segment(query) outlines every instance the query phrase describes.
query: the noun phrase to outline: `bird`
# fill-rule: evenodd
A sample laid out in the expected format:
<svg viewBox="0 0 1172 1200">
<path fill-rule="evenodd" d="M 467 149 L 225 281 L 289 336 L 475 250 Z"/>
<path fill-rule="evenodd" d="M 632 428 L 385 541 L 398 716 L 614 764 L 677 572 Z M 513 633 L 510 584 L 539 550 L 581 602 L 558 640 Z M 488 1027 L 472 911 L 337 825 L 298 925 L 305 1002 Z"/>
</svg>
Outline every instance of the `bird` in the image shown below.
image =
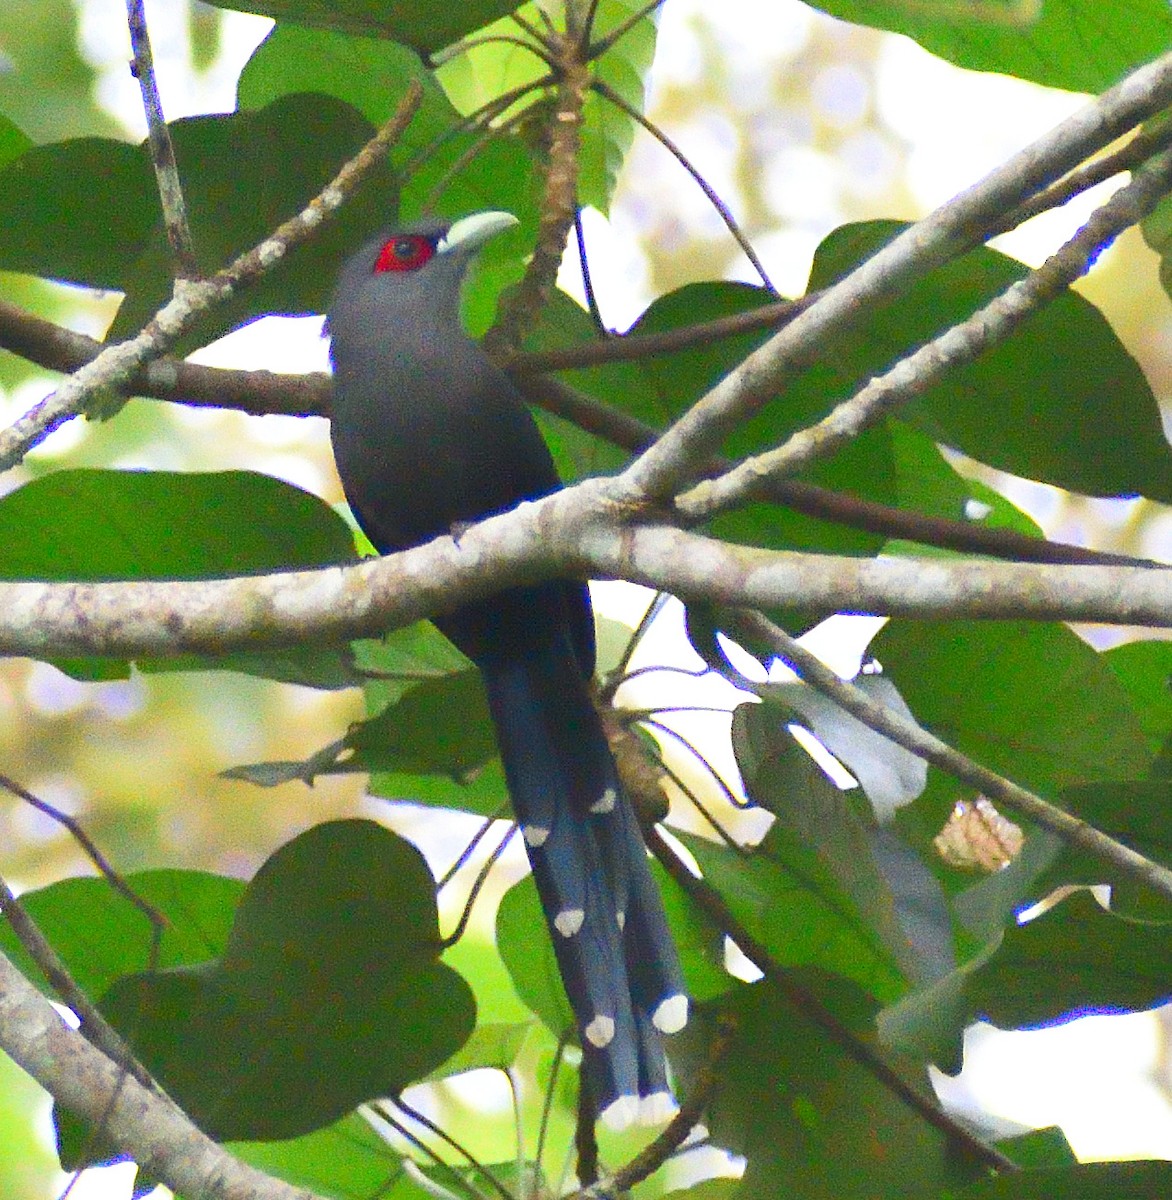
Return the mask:
<svg viewBox="0 0 1172 1200">
<path fill-rule="evenodd" d="M 632 804 L 623 789 L 590 688 L 595 668 L 595 635 L 589 589 L 584 581 L 556 579 L 536 585 L 510 588 L 439 617 L 435 624 L 481 670 L 508 787 L 580 1041 L 585 1110 L 612 1127 L 660 1120 L 674 1108 L 662 1037 L 683 1028 L 689 1012 L 682 972 Z M 406 550 L 551 493 L 562 485 L 547 445 L 515 385 L 460 325 L 461 292 L 468 265 L 487 241 L 519 223 L 511 214 L 489 210 L 455 220 L 429 219 L 375 234 L 343 265 L 327 318 L 334 383 L 330 433 L 338 474 L 355 519 L 379 553 Z"/>
</svg>

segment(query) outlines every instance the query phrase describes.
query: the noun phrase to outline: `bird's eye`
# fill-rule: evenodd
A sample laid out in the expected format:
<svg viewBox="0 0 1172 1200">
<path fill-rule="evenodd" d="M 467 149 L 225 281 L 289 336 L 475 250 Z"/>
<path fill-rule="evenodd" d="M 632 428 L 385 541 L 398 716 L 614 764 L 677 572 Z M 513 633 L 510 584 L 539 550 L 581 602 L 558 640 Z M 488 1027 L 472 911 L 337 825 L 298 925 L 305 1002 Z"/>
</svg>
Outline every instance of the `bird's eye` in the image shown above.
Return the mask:
<svg viewBox="0 0 1172 1200">
<path fill-rule="evenodd" d="M 436 249 L 436 241 L 420 235 L 404 235 L 389 239 L 381 249 L 374 265 L 374 272 L 378 273 L 390 271 L 405 272 L 417 270 L 434 256 Z"/>
</svg>

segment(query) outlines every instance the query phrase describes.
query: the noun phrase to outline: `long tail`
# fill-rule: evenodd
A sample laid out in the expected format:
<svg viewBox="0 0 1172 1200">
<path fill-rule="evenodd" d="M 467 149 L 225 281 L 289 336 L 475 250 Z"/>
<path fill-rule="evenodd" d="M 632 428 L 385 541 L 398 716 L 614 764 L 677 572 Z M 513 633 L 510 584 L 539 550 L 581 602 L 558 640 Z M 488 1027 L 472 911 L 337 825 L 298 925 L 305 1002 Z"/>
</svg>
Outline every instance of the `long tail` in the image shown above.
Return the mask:
<svg viewBox="0 0 1172 1200">
<path fill-rule="evenodd" d="M 531 648 L 526 657 L 480 661 L 515 813 L 520 825 L 570 1005 L 576 1018 L 584 1056 L 584 1079 L 598 1112 L 608 1124 L 622 1126 L 639 1117 L 658 1118 L 671 1104 L 661 1035 L 681 1029 L 688 1015 L 681 971 L 632 807 L 622 788 L 601 724 L 567 637 L 561 633 Z"/>
</svg>

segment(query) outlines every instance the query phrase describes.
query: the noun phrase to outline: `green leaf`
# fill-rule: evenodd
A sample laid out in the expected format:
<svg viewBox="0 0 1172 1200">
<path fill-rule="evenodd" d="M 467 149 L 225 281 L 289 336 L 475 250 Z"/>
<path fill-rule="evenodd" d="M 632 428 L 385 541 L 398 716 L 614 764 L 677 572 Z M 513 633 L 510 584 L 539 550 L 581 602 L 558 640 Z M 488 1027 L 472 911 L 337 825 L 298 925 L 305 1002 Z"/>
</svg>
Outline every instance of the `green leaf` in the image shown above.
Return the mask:
<svg viewBox="0 0 1172 1200">
<path fill-rule="evenodd" d="M 923 760 L 867 726 L 828 697 L 800 682 L 762 684 L 757 692 L 770 712 L 761 733 L 772 727 L 775 740 L 783 724 L 796 718 L 850 771 L 865 794 L 877 821 L 884 822 L 898 809 L 924 792 L 928 765 Z M 891 679 L 879 674 L 860 674 L 852 681 L 853 686 L 877 703 L 911 722 L 915 719 Z"/>
<path fill-rule="evenodd" d="M 458 781 L 469 777 L 498 755 L 496 739 L 479 670 L 473 668 L 423 681 L 409 690 L 397 704 L 392 705 L 376 717 L 353 727 L 344 741 L 353 754 L 346 762 L 347 768 L 371 771 L 394 771 L 411 774 L 442 774 Z"/>
<path fill-rule="evenodd" d="M 1150 1161 L 1081 1163 L 1059 1169 L 1029 1170 L 1017 1173 L 1007 1173 L 964 1189 L 955 1194 L 957 1200 L 1054 1200 L 1057 1196 L 1065 1200 L 1148 1200 L 1168 1194 L 1172 1186 L 1172 1162 Z"/>
<path fill-rule="evenodd" d="M 489 1068 L 507 1071 L 514 1065 L 534 1027 L 532 1020 L 523 1022 L 479 1024 L 462 1047 L 430 1075 L 432 1079 L 447 1078 L 473 1070 Z"/>
<path fill-rule="evenodd" d="M 11 121 L 6 117 L 0 114 L 0 167 L 23 154 L 33 145 L 32 141 Z"/>
<path fill-rule="evenodd" d="M 313 494 L 268 476 L 244 471 L 201 473 L 83 470 L 61 470 L 31 481 L 0 499 L 0 579 L 79 580 L 201 579 L 314 567 L 355 560 L 353 538 L 344 519 Z M 229 669 L 316 686 L 341 687 L 358 681 L 341 647 L 308 646 L 261 654 L 246 652 L 216 658 L 188 656 L 140 661 L 142 670 Z M 80 678 L 126 677 L 129 667 L 117 659 L 72 659 L 57 664 Z"/>
<path fill-rule="evenodd" d="M 1023 926 L 1011 926 L 1002 938 L 950 976 L 882 1013 L 880 1024 L 883 1040 L 910 1052 L 935 1057 L 946 1070 L 960 1065 L 956 1053 L 965 1027 L 981 1018 L 1003 1029 L 1038 1028 L 1094 1013 L 1138 1011 L 1158 1006 L 1172 997 L 1172 942 L 1169 925 L 1137 922 L 1104 911 L 1089 894 L 1082 890 Z"/>
<path fill-rule="evenodd" d="M 545 1024 L 558 1037 L 574 1029 L 575 1023 L 561 980 L 553 946 L 548 934 L 537 891 L 531 876 L 527 876 L 507 891 L 498 908 L 496 927 L 497 945 L 519 997 Z"/>
<path fill-rule="evenodd" d="M 399 1192 L 388 1192 L 389 1186 L 401 1170 L 402 1157 L 361 1116 L 354 1114 L 320 1130 L 292 1139 L 280 1141 L 233 1143 L 230 1148 L 233 1154 L 258 1169 L 319 1195 L 349 1200 L 362 1196 L 397 1196 Z"/>
<path fill-rule="evenodd" d="M 785 1196 L 789 1200 L 823 1200 L 827 1197 L 866 1197 L 870 1200 L 905 1200 L 910 1195 L 939 1196 L 980 1176 L 982 1168 L 954 1153 L 945 1135 L 896 1097 L 859 1059 L 829 1035 L 809 1006 L 765 982 L 741 987 L 726 1009 L 738 1021 L 735 1038 L 722 1070 L 723 1082 L 709 1104 L 705 1121 L 714 1142 L 746 1157 L 745 1173 L 734 1195 L 743 1197 Z M 816 1005 L 830 1012 L 846 1035 L 882 1059 L 873 1042 L 873 1002 L 845 980 L 826 980 L 815 972 L 800 972 L 796 978 Z M 711 1014 L 701 1011 L 689 1036 L 693 1059 L 701 1057 Z M 932 1096 L 926 1077 L 913 1083 L 926 1098 Z"/>
<path fill-rule="evenodd" d="M 888 419 L 886 428 L 890 441 L 899 507 L 907 511 L 976 524 L 989 529 L 1005 529 L 1040 539 L 1044 537 L 1042 530 L 1030 517 L 984 483 L 962 476 L 948 461 L 935 441 L 925 433 L 902 420 Z M 893 539 L 884 544 L 883 554 L 901 553 L 919 556 L 936 553 L 952 553 L 920 543 Z M 968 513 L 972 502 L 988 507 L 987 515 L 974 519 Z"/>
<path fill-rule="evenodd" d="M 196 579 L 321 566 L 355 559 L 353 540 L 344 520 L 316 496 L 269 476 L 247 471 L 197 472 L 60 470 L 23 485 L 0 500 L 0 578 L 96 581 L 106 579 Z"/>
<path fill-rule="evenodd" d="M 852 806 L 850 797 L 832 784 L 786 728 L 788 716 L 779 716 L 778 705 L 745 703 L 734 710 L 732 736 L 738 768 L 750 799 L 775 815 L 779 825 L 829 873 L 908 980 L 923 982 L 926 968 L 918 948 L 901 925 L 899 912 L 872 850 L 873 822 L 863 820 Z"/>
<path fill-rule="evenodd" d="M 52 945 L 86 995 L 96 998 L 106 993 L 118 978 L 150 966 L 154 928 L 144 912 L 103 879 L 71 878 L 21 894 L 21 903 Z M 229 935 L 235 908 L 245 886 L 239 881 L 203 872 L 176 870 L 154 870 L 129 874 L 124 881 L 133 893 L 164 918 L 157 963 L 160 970 L 197 963 L 221 953 Z M 49 992 L 40 972 L 6 922 L 0 925 L 0 949 L 34 982 Z"/>
<path fill-rule="evenodd" d="M 936 440 L 1002 470 L 1078 492 L 1100 496 L 1143 494 L 1153 499 L 1172 500 L 1172 453 L 1164 436 L 1157 403 L 1139 367 L 1093 304 L 1069 291 L 1030 318 L 1008 340 L 958 370 L 900 411 L 903 418 Z M 838 341 L 811 380 L 810 373 L 797 383 L 800 392 L 814 385 L 826 402 L 843 398 L 906 354 L 973 312 L 1027 274 L 1027 267 L 983 246 L 933 272 Z M 877 221 L 843 226 L 828 236 L 817 251 L 808 286 L 811 292 L 829 285 L 891 240 L 904 226 L 898 222 Z"/>
<path fill-rule="evenodd" d="M 1152 756 L 1129 698 L 1102 657 L 1065 626 L 1007 622 L 891 622 L 878 635 L 870 648 L 899 689 L 919 722 L 956 748 L 1031 789 L 1046 794 L 1077 783 L 1107 778 L 1134 778 L 1145 774 Z M 949 785 L 948 796 L 958 797 L 963 789 Z"/>
<path fill-rule="evenodd" d="M 120 978 L 101 1002 L 103 1013 L 131 1042 L 140 1058 L 201 1127 L 219 1140 L 267 1140 L 295 1137 L 328 1125 L 367 1099 L 393 1094 L 426 1075 L 463 1045 L 476 1021 L 471 991 L 460 976 L 438 960 L 440 949 L 434 883 L 422 856 L 410 843 L 371 821 L 347 820 L 320 824 L 282 847 L 262 867 L 245 891 L 221 957 L 204 963 Z M 63 1161 L 74 1162 L 84 1145 L 84 1131 L 63 1127 Z"/>
<path fill-rule="evenodd" d="M 354 723 L 343 738 L 331 743 L 304 760 L 257 763 L 234 767 L 222 773 L 226 778 L 241 779 L 268 788 L 298 779 L 310 784 L 321 774 L 390 772 L 412 776 L 441 775 L 462 786 L 476 778 L 498 755 L 497 743 L 479 670 L 470 666 L 464 670 L 436 675 L 400 692 L 381 713 L 365 721 Z"/>
<path fill-rule="evenodd" d="M 1158 640 L 1129 642 L 1110 649 L 1103 654 L 1103 659 L 1130 695 L 1140 722 L 1154 751 L 1158 750 L 1172 731 L 1172 644 Z"/>
<path fill-rule="evenodd" d="M 1077 1164 L 1077 1159 L 1061 1128 L 1057 1126 L 1050 1126 L 1008 1138 L 998 1139 L 996 1146 L 1022 1167 L 1031 1170 L 1070 1166 Z"/>
<path fill-rule="evenodd" d="M 128 293 L 107 336 L 114 339 L 136 332 L 170 296 L 172 264 L 146 148 L 92 137 L 31 149 L 0 172 L 0 266 Z M 281 96 L 262 111 L 184 119 L 170 124 L 199 266 L 210 274 L 259 242 L 279 223 L 298 212 L 374 132 L 372 125 L 348 105 L 325 95 Z M 287 255 L 260 282 L 202 316 L 177 345 L 183 353 L 265 313 L 316 313 L 327 307 L 338 262 L 372 229 L 393 218 L 398 198 L 390 171 L 381 166 L 360 192 L 318 236 Z"/>
<path fill-rule="evenodd" d="M 468 0 L 458 5 L 416 4 L 393 0 L 301 0 L 216 0 L 209 0 L 218 7 L 253 12 L 303 25 L 311 29 L 384 38 L 404 43 L 423 53 L 434 52 L 517 8 L 516 0 Z"/>
<path fill-rule="evenodd" d="M 0 173 L 0 268 L 120 291 L 126 286 L 128 267 L 144 249 L 157 216 L 158 202 L 151 179 L 149 162 L 142 148 L 104 138 L 88 137 L 32 148 L 8 162 Z"/>
<path fill-rule="evenodd" d="M 788 966 L 816 966 L 849 979 L 879 999 L 889 1002 L 908 988 L 895 952 L 871 919 L 882 895 L 872 878 L 869 891 L 861 867 L 852 886 L 865 890 L 869 909 L 864 913 L 817 851 L 779 822 L 772 827 L 761 844 L 743 853 L 680 831 L 674 833 L 694 856 L 708 884 L 717 891 L 734 915 L 779 963 Z M 891 936 L 889 915 L 886 933 Z"/>
<path fill-rule="evenodd" d="M 406 224 L 426 214 L 457 217 L 483 209 L 505 209 L 520 218 L 520 228 L 494 240 L 477 258 L 465 290 L 465 319 L 473 333 L 480 333 L 491 323 L 500 291 L 519 280 L 524 270 L 524 256 L 536 237 L 538 185 L 532 156 L 519 136 L 499 133 L 482 142 L 480 134 L 458 129 L 461 118 L 430 71 L 425 70 L 417 54 L 403 45 L 282 23 L 258 47 L 241 75 L 237 94 L 242 108 L 260 108 L 291 92 L 318 91 L 349 103 L 375 125 L 387 120 L 409 82 L 417 82 L 424 89 L 421 107 L 388 158 L 397 174 L 405 174 L 399 217 Z M 391 208 L 365 219 L 367 231 L 393 223 L 396 215 Z"/>
<path fill-rule="evenodd" d="M 965 0 L 942 0 L 928 5 L 914 0 L 819 0 L 818 7 L 841 19 L 908 35 L 933 53 L 964 68 L 1012 75 L 1054 88 L 1097 93 L 1166 50 L 1172 39 L 1172 17 L 1164 0 L 1129 0 L 1125 3 L 1103 3 L 1099 0 L 986 0 L 975 4 Z"/>
<path fill-rule="evenodd" d="M 1161 778 L 1145 781 L 1092 784 L 1064 790 L 1060 797 L 1061 806 L 1097 829 L 1167 867 L 1172 867 L 1172 779 Z M 1150 889 L 1087 851 L 1068 846 L 1036 887 L 1043 895 L 1048 888 L 1065 883 L 1111 883 L 1111 910 L 1124 915 L 1161 920 L 1172 920 L 1172 904 L 1167 896 Z"/>
</svg>

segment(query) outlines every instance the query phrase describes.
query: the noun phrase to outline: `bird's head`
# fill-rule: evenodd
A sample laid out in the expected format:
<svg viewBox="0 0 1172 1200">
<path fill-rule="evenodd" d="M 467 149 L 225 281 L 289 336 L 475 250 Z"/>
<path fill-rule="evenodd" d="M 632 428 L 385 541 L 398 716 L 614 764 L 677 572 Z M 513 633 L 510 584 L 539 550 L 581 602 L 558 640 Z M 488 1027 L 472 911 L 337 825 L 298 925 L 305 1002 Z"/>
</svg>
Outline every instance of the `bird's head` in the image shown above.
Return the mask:
<svg viewBox="0 0 1172 1200">
<path fill-rule="evenodd" d="M 345 264 L 339 276 L 332 313 L 341 308 L 362 312 L 374 307 L 384 312 L 410 312 L 420 319 L 443 316 L 458 311 L 460 291 L 468 265 L 480 249 L 496 235 L 520 223 L 511 213 L 485 210 L 453 221 L 437 218 L 426 219 L 399 229 L 384 230 L 373 237 Z"/>
</svg>

